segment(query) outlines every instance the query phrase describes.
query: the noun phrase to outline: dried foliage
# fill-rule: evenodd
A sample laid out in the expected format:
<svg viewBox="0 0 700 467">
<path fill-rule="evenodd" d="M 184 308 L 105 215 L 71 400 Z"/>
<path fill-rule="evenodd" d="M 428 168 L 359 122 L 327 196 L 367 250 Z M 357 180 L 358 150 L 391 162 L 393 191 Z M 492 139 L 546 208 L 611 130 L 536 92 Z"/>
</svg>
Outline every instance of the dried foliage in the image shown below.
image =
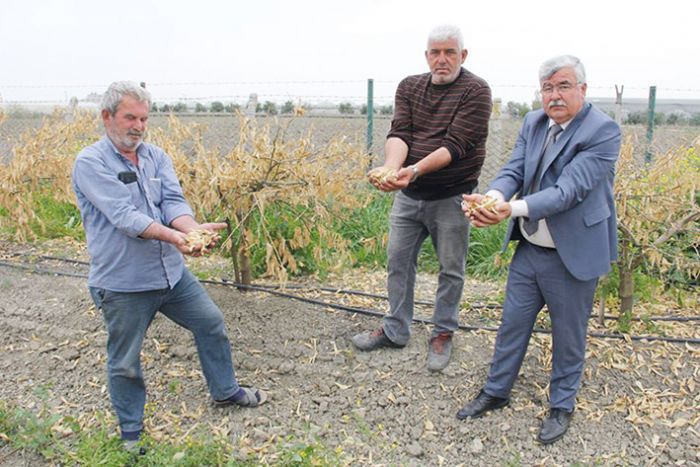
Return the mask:
<svg viewBox="0 0 700 467">
<path fill-rule="evenodd" d="M 198 216 L 210 220 L 220 215 L 230 221 L 230 233 L 223 246 L 231 249 L 238 280 L 245 283 L 250 281 L 245 272 L 251 246 L 262 241 L 265 246 L 266 275 L 285 281 L 289 273 L 298 273 L 300 266 L 294 256 L 295 250 L 311 246 L 314 238 L 312 255 L 318 259 L 331 254 L 337 257 L 332 260 L 342 264 L 347 257 L 347 242 L 329 227 L 333 218 L 359 205 L 356 184 L 363 179 L 367 156 L 357 147 L 347 143 L 342 139 L 334 139 L 321 148 L 314 148 L 309 135 L 289 141 L 285 136 L 286 128 L 279 126 L 273 131 L 269 125 L 260 127 L 253 121 L 240 116 L 240 139 L 232 150 L 223 156 L 214 148 L 204 148 L 201 129 L 198 125 L 186 125 L 176 118 L 171 116 L 167 130 L 154 130 L 150 139 L 171 155 L 185 194 Z M 293 228 L 293 234 L 285 237 L 280 231 L 268 228 L 268 215 L 275 206 L 291 207 L 295 217 L 287 220 Z M 254 226 L 252 220 L 256 215 L 260 221 Z M 278 210 L 279 216 L 291 211 Z"/>
<path fill-rule="evenodd" d="M 75 204 L 75 198 L 71 186 L 71 169 L 75 157 L 80 150 L 97 139 L 95 115 L 81 112 L 70 114 L 57 111 L 53 115 L 47 117 L 40 128 L 27 131 L 21 135 L 12 152 L 12 158 L 0 173 L 0 207 L 7 211 L 7 216 L 15 228 L 15 240 L 22 241 L 37 238 L 30 224 L 38 224 L 42 230 L 44 220 L 35 213 L 35 205 L 41 197 L 47 196 L 58 202 Z"/>
<path fill-rule="evenodd" d="M 643 163 L 635 160 L 633 143 L 628 139 L 622 147 L 617 167 L 616 187 L 616 200 L 620 238 L 620 256 L 619 260 L 621 312 L 631 311 L 633 286 L 632 273 L 643 264 L 664 274 L 674 271 L 682 271 L 687 278 L 696 279 L 700 273 L 700 261 L 698 257 L 698 220 L 700 216 L 698 184 L 700 180 L 700 140 L 689 146 L 681 146 L 666 153 L 657 155 L 651 163 Z"/>
</svg>

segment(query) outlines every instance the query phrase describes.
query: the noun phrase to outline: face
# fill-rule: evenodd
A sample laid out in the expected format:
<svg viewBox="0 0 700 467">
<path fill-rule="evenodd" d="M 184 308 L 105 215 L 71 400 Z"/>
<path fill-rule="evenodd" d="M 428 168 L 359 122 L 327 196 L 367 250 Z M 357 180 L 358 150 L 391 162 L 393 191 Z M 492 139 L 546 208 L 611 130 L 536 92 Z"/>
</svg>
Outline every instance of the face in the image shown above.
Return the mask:
<svg viewBox="0 0 700 467">
<path fill-rule="evenodd" d="M 448 84 L 456 80 L 460 72 L 460 68 L 467 56 L 467 49 L 459 50 L 457 39 L 451 38 L 444 41 L 434 41 L 430 42 L 425 54 L 426 59 L 432 74 L 431 80 L 433 84 Z"/>
<path fill-rule="evenodd" d="M 541 82 L 541 88 L 543 107 L 547 115 L 557 123 L 563 123 L 573 118 L 583 107 L 587 85 L 578 83 L 575 72 L 573 68 L 562 68 L 554 74 L 548 79 Z"/>
<path fill-rule="evenodd" d="M 138 146 L 143 140 L 147 126 L 149 107 L 148 102 L 141 102 L 126 94 L 121 100 L 114 115 L 110 114 L 107 110 L 102 110 L 102 117 L 107 134 L 118 149 L 127 153 L 134 152 Z"/>
</svg>

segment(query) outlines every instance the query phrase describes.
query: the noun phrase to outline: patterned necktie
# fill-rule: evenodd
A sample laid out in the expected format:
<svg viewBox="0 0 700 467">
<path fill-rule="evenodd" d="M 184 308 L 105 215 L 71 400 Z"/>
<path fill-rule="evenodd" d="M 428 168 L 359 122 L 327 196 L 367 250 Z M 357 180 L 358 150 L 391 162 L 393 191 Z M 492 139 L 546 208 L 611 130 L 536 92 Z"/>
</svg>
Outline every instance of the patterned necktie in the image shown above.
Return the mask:
<svg viewBox="0 0 700 467">
<path fill-rule="evenodd" d="M 548 135 L 542 150 L 535 175 L 531 182 L 529 189 L 526 194 L 530 194 L 539 191 L 540 187 L 540 180 L 543 174 L 542 172 L 544 165 L 542 160 L 546 159 L 547 153 L 550 150 L 558 135 L 563 130 L 561 126 L 556 123 L 549 128 Z M 534 221 L 524 217 L 523 222 L 523 227 L 528 235 L 533 235 L 538 229 L 538 221 Z"/>
</svg>

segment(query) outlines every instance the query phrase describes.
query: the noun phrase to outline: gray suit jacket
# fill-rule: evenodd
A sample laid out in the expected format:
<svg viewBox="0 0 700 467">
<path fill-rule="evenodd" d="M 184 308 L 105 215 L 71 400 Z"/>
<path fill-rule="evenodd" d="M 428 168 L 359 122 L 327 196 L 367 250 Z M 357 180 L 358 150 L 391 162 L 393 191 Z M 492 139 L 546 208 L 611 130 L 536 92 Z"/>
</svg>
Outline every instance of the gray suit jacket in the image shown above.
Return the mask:
<svg viewBox="0 0 700 467">
<path fill-rule="evenodd" d="M 619 154 L 621 137 L 619 126 L 604 113 L 586 103 L 576 116 L 558 138 L 549 158 L 543 161 L 544 166 L 539 191 L 522 198 L 527 202 L 530 220 L 545 218 L 559 255 L 568 271 L 579 280 L 589 280 L 600 276 L 609 271 L 611 262 L 617 260 L 617 229 L 613 188 L 615 164 Z M 548 127 L 548 118 L 542 109 L 527 113 L 510 160 L 501 170 L 489 188 L 500 191 L 508 200 L 528 186 L 534 177 Z M 505 242 L 522 238 L 519 229 L 511 218 Z"/>
</svg>

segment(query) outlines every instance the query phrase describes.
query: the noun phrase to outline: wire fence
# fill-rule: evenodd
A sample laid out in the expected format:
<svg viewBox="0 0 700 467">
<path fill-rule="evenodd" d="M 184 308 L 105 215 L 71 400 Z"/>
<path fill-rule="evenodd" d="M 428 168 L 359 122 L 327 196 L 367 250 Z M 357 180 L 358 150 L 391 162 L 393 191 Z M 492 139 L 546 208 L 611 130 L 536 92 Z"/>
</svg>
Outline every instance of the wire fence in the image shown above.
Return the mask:
<svg viewBox="0 0 700 467">
<path fill-rule="evenodd" d="M 310 137 L 312 142 L 320 147 L 334 137 L 343 137 L 369 151 L 375 165 L 382 162 L 384 140 L 390 127 L 393 110 L 393 94 L 398 83 L 392 81 L 339 81 L 142 83 L 150 90 L 154 100 L 149 122 L 152 128 L 165 126 L 169 115 L 173 112 L 186 123 L 196 123 L 202 126 L 205 146 L 216 148 L 224 155 L 238 142 L 239 126 L 237 111 L 284 131 L 286 138 Z M 618 113 L 624 136 L 632 139 L 640 154 L 665 152 L 674 147 L 692 144 L 700 133 L 700 97 L 700 89 L 659 89 L 650 115 L 648 98 L 625 98 L 609 87 L 588 87 L 588 96 L 595 94 L 609 97 L 588 97 L 589 101 L 612 116 Z M 57 108 L 79 108 L 97 112 L 103 91 L 108 84 L 58 85 L 0 85 L 0 109 L 8 116 L 0 126 L 0 161 L 8 160 L 20 135 L 40 126 L 46 114 Z M 537 88 L 531 85 L 498 85 L 493 85 L 494 108 L 487 145 L 487 156 L 480 179 L 482 187 L 490 181 L 510 156 L 524 114 L 537 100 Z M 506 90 L 515 88 L 526 89 L 533 97 L 530 103 L 502 102 L 497 96 Z M 632 88 L 625 92 L 639 95 L 640 90 Z M 674 95 L 686 96 L 682 98 L 669 98 Z M 375 110 L 367 116 L 367 108 Z"/>
</svg>

